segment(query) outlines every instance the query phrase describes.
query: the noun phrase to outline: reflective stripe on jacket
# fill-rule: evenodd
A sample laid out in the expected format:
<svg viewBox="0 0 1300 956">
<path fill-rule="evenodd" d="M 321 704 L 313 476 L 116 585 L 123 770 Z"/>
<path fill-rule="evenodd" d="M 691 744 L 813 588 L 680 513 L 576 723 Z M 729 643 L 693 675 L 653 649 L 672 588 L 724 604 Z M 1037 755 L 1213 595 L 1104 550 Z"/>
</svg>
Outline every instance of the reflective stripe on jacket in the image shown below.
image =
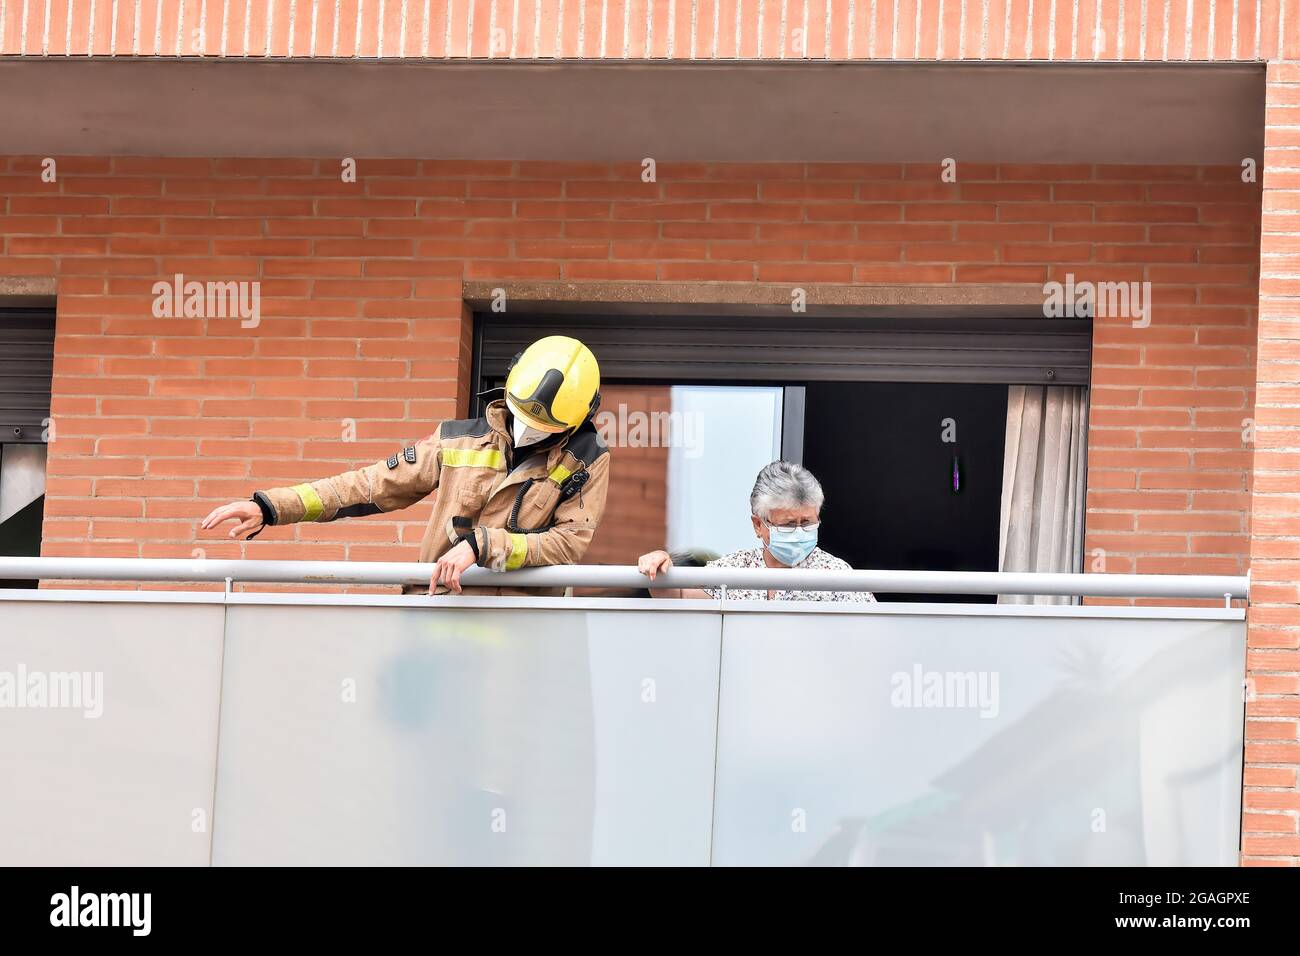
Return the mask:
<svg viewBox="0 0 1300 956">
<path fill-rule="evenodd" d="M 322 522 L 399 510 L 435 494 L 433 511 L 421 544 L 419 561 L 433 563 L 465 535 L 473 535 L 482 566 L 496 570 L 578 563 L 586 551 L 604 512 L 610 455 L 590 420 L 555 446 L 532 456 L 525 466 L 516 468 L 504 401 L 491 401 L 481 418 L 443 422 L 432 435 L 376 463 L 328 478 L 256 493 L 273 513 L 275 526 L 303 521 Z M 465 588 L 466 593 L 543 593 L 535 590 Z"/>
</svg>

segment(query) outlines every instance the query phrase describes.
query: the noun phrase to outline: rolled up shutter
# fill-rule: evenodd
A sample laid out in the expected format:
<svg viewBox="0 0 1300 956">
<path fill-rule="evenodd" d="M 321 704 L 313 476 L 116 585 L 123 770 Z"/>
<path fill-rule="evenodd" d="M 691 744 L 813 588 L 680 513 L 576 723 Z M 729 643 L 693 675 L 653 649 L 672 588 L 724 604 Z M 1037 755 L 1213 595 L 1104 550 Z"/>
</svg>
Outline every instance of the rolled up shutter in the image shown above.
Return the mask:
<svg viewBox="0 0 1300 956">
<path fill-rule="evenodd" d="M 10 309 L 0 309 L 0 443 L 43 443 L 50 410 L 55 327 L 54 309 Z"/>
<path fill-rule="evenodd" d="M 502 314 L 476 314 L 476 361 L 480 388 L 499 383 L 513 356 L 543 334 L 569 334 L 581 339 L 595 351 L 605 378 L 662 382 L 721 381 L 784 383 L 808 381 L 914 382 L 1087 385 L 1090 365 L 1091 321 L 1084 319 L 1006 318 L 901 318 L 681 316 Z"/>
</svg>

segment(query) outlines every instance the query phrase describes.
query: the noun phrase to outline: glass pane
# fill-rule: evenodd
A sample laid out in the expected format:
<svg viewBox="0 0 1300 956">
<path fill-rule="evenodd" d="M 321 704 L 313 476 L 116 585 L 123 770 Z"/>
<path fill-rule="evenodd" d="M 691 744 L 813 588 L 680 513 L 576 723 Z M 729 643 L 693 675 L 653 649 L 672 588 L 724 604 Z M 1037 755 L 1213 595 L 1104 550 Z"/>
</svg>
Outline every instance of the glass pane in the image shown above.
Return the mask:
<svg viewBox="0 0 1300 956">
<path fill-rule="evenodd" d="M 782 389 L 778 387 L 674 386 L 672 390 L 673 407 L 684 423 L 686 441 L 674 443 L 670 449 L 668 489 L 670 550 L 704 550 L 719 555 L 754 546 L 755 537 L 750 520 L 749 497 L 759 470 L 781 455 Z"/>
<path fill-rule="evenodd" d="M 780 456 L 783 390 L 779 387 L 608 385 L 602 388 L 602 404 L 594 422 L 612 449 L 611 474 L 605 517 L 583 563 L 631 564 L 646 551 L 664 548 L 717 555 L 752 546 L 753 534 L 749 521 L 748 497 L 759 469 Z"/>
</svg>

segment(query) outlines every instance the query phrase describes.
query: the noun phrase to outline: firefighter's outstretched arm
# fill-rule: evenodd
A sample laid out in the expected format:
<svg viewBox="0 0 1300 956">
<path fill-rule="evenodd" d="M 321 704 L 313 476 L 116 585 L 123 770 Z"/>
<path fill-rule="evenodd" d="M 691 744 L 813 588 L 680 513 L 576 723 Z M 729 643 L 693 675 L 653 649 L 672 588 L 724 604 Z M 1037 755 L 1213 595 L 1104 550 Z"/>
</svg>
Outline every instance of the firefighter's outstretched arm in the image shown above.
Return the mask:
<svg viewBox="0 0 1300 956">
<path fill-rule="evenodd" d="M 477 527 L 474 533 L 479 565 L 496 570 L 512 570 L 521 567 L 572 564 L 578 563 L 585 553 L 603 516 L 608 488 L 610 455 L 602 454 L 587 467 L 590 477 L 580 491 L 561 503 L 554 512 L 554 525 L 544 532 L 516 533 L 503 528 Z"/>
<path fill-rule="evenodd" d="M 402 509 L 418 502 L 436 489 L 439 477 L 439 440 L 436 434 L 399 451 L 389 458 L 353 471 L 314 481 L 256 492 L 252 500 L 234 502 L 214 509 L 201 523 L 202 530 L 210 530 L 227 521 L 237 522 L 229 536 L 239 537 L 267 525 L 281 525 L 305 521 L 327 522 L 338 518 L 363 516 Z"/>
</svg>

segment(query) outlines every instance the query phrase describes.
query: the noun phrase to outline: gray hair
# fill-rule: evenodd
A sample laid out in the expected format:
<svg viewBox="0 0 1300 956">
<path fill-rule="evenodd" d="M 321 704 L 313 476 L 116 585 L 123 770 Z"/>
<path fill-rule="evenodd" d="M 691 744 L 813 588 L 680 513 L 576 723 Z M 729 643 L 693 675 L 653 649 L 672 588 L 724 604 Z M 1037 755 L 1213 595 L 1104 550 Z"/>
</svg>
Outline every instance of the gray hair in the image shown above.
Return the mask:
<svg viewBox="0 0 1300 956">
<path fill-rule="evenodd" d="M 799 464 L 778 460 L 764 467 L 758 475 L 750 499 L 752 513 L 766 519 L 773 510 L 811 506 L 820 512 L 824 499 L 823 489 L 811 472 Z"/>
</svg>

